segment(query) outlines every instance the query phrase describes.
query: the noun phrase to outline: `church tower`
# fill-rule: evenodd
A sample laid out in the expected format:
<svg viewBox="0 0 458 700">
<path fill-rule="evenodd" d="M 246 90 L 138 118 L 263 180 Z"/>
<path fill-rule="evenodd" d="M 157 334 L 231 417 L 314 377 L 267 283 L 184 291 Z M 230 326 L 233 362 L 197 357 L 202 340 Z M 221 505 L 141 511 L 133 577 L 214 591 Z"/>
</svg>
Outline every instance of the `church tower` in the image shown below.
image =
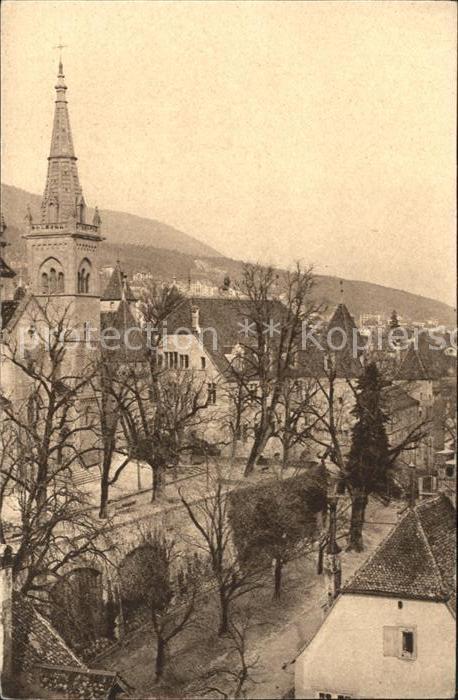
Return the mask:
<svg viewBox="0 0 458 700">
<path fill-rule="evenodd" d="M 77 170 L 77 157 L 75 156 L 66 97 L 67 88 L 64 77 L 62 61 L 60 59 L 57 80 L 54 118 L 46 182 L 41 208 L 41 222 L 34 222 L 29 209 L 26 217 L 27 231 L 24 237 L 26 241 L 31 293 L 40 300 L 49 300 L 60 308 L 65 308 L 77 337 L 82 338 L 89 325 L 94 338 L 98 336 L 100 325 L 100 295 L 98 267 L 99 245 L 101 241 L 101 220 L 96 207 L 92 223 L 86 223 L 86 205 Z"/>
</svg>

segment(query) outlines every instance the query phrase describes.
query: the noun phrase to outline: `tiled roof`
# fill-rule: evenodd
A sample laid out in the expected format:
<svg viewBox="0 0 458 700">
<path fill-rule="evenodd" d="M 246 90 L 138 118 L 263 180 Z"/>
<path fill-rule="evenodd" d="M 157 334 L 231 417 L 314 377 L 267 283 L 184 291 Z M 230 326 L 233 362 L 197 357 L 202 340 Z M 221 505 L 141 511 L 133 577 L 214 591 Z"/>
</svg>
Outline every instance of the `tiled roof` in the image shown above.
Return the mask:
<svg viewBox="0 0 458 700">
<path fill-rule="evenodd" d="M 390 408 L 390 414 L 410 408 L 414 408 L 419 406 L 420 402 L 414 398 L 398 385 L 394 385 L 385 388 L 383 392 L 383 396 Z"/>
<path fill-rule="evenodd" d="M 13 316 L 19 304 L 19 301 L 13 300 L 6 300 L 0 302 L 0 329 L 6 328 Z"/>
<path fill-rule="evenodd" d="M 0 257 L 0 277 L 11 278 L 15 277 L 16 273 L 9 267 L 1 255 Z"/>
<path fill-rule="evenodd" d="M 246 322 L 250 323 L 250 302 L 245 299 L 215 297 L 205 298 L 186 298 L 167 316 L 167 334 L 173 334 L 178 331 L 183 332 L 186 328 L 191 334 L 192 330 L 192 307 L 199 307 L 199 325 L 202 332 L 201 337 L 204 348 L 212 357 L 218 368 L 222 371 L 226 370 L 228 365 L 225 356 L 239 343 L 246 345 L 254 335 L 245 335 Z M 269 301 L 270 308 L 269 313 L 275 323 L 280 320 L 284 311 L 284 306 L 278 301 Z"/>
<path fill-rule="evenodd" d="M 117 310 L 111 311 L 101 312 L 101 331 L 107 331 L 106 339 L 101 350 L 110 361 L 131 362 L 143 362 L 146 358 L 146 340 L 136 320 L 133 316 L 127 301 L 121 301 Z M 119 338 L 111 339 L 107 329 L 114 329 L 119 332 Z M 129 331 L 127 335 L 125 331 Z"/>
<path fill-rule="evenodd" d="M 341 303 L 336 308 L 330 320 L 324 327 L 309 332 L 309 337 L 305 336 L 305 341 L 303 351 L 300 356 L 300 367 L 297 374 L 303 374 L 314 377 L 324 377 L 326 373 L 325 368 L 325 359 L 327 355 L 331 355 L 337 377 L 350 379 L 359 377 L 362 373 L 363 367 L 359 359 L 364 345 L 364 341 L 358 330 L 353 318 L 345 305 Z"/>
<path fill-rule="evenodd" d="M 85 698 L 83 700 L 93 700 L 112 697 L 110 691 L 115 688 L 123 693 L 131 687 L 115 672 L 110 670 L 90 669 L 67 644 L 44 615 L 38 611 L 29 599 L 22 595 L 15 594 L 13 599 L 12 614 L 13 618 L 12 639 L 16 673 L 31 675 L 40 683 L 42 688 L 59 688 L 64 691 L 59 697 Z"/>
<path fill-rule="evenodd" d="M 451 503 L 444 494 L 438 497 L 422 501 L 413 509 L 409 509 L 390 534 L 386 537 L 373 554 L 359 569 L 346 585 L 341 592 L 373 595 L 392 596 L 416 599 L 453 602 L 455 595 L 456 513 Z"/>
<path fill-rule="evenodd" d="M 126 301 L 137 301 L 127 281 L 124 277 L 124 274 L 121 269 L 119 263 L 117 263 L 103 294 L 101 298 L 102 301 L 121 301 L 124 296 Z M 124 290 L 122 289 L 124 284 Z"/>
<path fill-rule="evenodd" d="M 427 332 L 423 332 L 418 335 L 418 340 L 417 347 L 411 345 L 405 353 L 396 376 L 396 380 L 405 380 L 409 381 L 418 380 L 437 379 L 452 374 L 456 374 L 456 358 L 445 354 L 444 349 L 439 346 L 435 338 Z M 445 344 L 448 340 L 444 337 Z"/>
</svg>

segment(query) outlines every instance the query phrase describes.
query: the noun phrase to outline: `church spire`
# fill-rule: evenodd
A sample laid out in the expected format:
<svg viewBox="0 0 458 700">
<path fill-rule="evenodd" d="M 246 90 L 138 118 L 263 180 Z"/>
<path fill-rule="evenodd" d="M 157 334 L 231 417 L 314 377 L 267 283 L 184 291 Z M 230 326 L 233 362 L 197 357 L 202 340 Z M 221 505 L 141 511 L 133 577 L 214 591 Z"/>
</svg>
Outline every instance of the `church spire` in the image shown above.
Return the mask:
<svg viewBox="0 0 458 700">
<path fill-rule="evenodd" d="M 83 194 L 79 181 L 68 110 L 66 95 L 67 88 L 63 68 L 62 59 L 59 59 L 57 82 L 55 86 L 56 94 L 54 118 L 46 184 L 42 202 L 41 213 L 42 223 L 47 224 L 65 223 L 72 220 L 84 223 L 85 205 Z"/>
</svg>

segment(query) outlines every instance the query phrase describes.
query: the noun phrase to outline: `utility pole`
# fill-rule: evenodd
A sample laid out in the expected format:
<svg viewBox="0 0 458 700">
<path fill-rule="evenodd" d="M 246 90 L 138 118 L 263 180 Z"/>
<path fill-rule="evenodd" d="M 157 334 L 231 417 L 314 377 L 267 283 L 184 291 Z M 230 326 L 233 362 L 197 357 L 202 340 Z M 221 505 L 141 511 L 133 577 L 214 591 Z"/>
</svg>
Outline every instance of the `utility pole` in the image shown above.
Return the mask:
<svg viewBox="0 0 458 700">
<path fill-rule="evenodd" d="M 329 526 L 327 542 L 324 555 L 323 570 L 327 597 L 326 608 L 331 607 L 335 598 L 338 596 L 341 588 L 341 564 L 340 555 L 341 549 L 337 543 L 336 535 L 337 533 L 337 497 L 333 496 L 328 499 L 329 521 Z"/>
<path fill-rule="evenodd" d="M 341 587 L 341 564 L 340 555 L 341 549 L 337 542 L 337 506 L 339 498 L 338 492 L 341 481 L 341 473 L 333 463 L 325 463 L 328 480 L 328 494 L 327 498 L 328 506 L 329 520 L 328 531 L 322 564 L 326 594 L 325 613 L 329 610 L 340 591 Z"/>
<path fill-rule="evenodd" d="M 409 473 L 410 478 L 409 499 L 409 506 L 412 510 L 415 506 L 416 496 L 416 466 L 412 461 L 409 466 L 410 474 Z"/>
</svg>

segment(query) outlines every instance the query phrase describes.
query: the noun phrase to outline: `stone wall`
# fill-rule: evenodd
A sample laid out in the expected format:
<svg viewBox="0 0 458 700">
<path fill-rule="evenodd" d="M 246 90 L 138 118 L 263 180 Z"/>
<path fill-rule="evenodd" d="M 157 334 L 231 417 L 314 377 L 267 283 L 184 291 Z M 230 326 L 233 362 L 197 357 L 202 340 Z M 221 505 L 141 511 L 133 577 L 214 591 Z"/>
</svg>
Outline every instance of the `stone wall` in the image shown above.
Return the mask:
<svg viewBox="0 0 458 700">
<path fill-rule="evenodd" d="M 45 688 L 60 697 L 77 698 L 84 700 L 94 700 L 100 698 L 111 698 L 123 692 L 123 688 L 120 684 L 116 673 L 112 672 L 93 670 L 83 671 L 77 668 L 62 666 L 54 666 L 47 664 L 40 664 L 34 668 L 34 680 L 40 687 Z"/>
</svg>

